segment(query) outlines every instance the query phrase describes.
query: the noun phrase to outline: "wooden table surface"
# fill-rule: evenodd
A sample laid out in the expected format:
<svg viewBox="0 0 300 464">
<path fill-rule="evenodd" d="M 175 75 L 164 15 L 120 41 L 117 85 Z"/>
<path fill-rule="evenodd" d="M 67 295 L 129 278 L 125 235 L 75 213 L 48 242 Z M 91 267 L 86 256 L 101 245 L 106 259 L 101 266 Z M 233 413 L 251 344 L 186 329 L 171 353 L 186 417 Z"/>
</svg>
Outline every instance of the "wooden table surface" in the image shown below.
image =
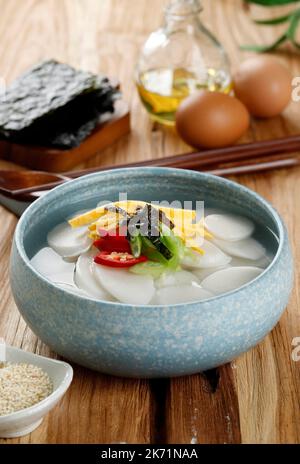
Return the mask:
<svg viewBox="0 0 300 464">
<path fill-rule="evenodd" d="M 75 366 L 74 382 L 63 400 L 47 417 L 40 428 L 31 434 L 20 439 L 0 441 L 0 443 L 121 443 L 300 443 L 300 362 L 294 362 L 291 357 L 293 337 L 300 336 L 299 272 L 297 266 L 295 287 L 290 303 L 279 324 L 263 342 L 231 364 L 205 374 L 170 380 L 132 380 L 109 377 Z M 120 79 L 126 100 L 130 103 L 132 119 L 132 133 L 88 163 L 89 166 L 121 163 L 183 152 L 188 149 L 172 131 L 164 130 L 151 123 L 140 103 L 133 81 L 134 66 L 142 43 L 147 35 L 159 25 L 166 0 L 43 0 L 0 0 L 0 76 L 8 82 L 36 61 L 46 58 L 54 58 L 91 71 L 102 71 Z M 233 68 L 250 54 L 239 51 L 239 45 L 247 43 L 266 43 L 281 33 L 282 26 L 258 28 L 251 21 L 251 16 L 265 15 L 266 11 L 258 7 L 248 10 L 240 0 L 203 0 L 204 8 L 203 19 L 212 30 L 216 32 L 229 53 Z M 45 355 L 55 356 L 31 331 L 20 316 L 14 303 L 9 286 L 8 267 L 12 237 L 17 221 L 15 216 L 0 206 L 0 335 L 10 344 Z M 234 179 L 256 191 L 272 202 L 282 215 L 288 227 L 293 247 L 296 265 L 300 258 L 300 215 L 299 211 L 300 185 L 300 168 L 257 175 L 245 176 Z M 244 141 L 265 139 L 300 132 L 300 103 L 292 103 L 282 116 L 268 121 L 253 121 Z M 295 76 L 300 75 L 300 53 L 289 48 L 278 54 Z M 9 167 L 9 163 L 1 161 L 0 168 Z"/>
</svg>

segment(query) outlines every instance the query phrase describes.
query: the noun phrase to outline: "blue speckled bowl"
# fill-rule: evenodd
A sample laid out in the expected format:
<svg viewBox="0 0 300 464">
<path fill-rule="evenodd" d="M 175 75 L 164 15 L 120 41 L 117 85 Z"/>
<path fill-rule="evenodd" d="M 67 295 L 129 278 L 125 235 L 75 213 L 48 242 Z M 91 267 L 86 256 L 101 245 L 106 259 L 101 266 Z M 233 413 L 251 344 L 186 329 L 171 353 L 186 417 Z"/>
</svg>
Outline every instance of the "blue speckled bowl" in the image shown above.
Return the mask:
<svg viewBox="0 0 300 464">
<path fill-rule="evenodd" d="M 214 367 L 233 359 L 259 342 L 276 324 L 287 304 L 291 290 L 293 277 L 291 252 L 285 227 L 275 210 L 258 195 L 242 186 L 221 178 L 196 172 L 162 168 L 139 168 L 115 170 L 91 175 L 72 181 L 53 190 L 30 206 L 22 216 L 15 233 L 11 262 L 11 286 L 16 303 L 21 313 L 34 332 L 51 348 L 68 359 L 88 367 L 110 374 L 134 377 L 158 377 L 191 374 Z M 40 247 L 45 244 L 46 234 L 53 226 L 80 210 L 94 207 L 100 200 L 115 201 L 118 197 L 119 192 L 128 192 L 128 199 L 153 200 L 209 200 L 210 204 L 248 216 L 263 226 L 272 229 L 279 238 L 275 258 L 269 267 L 255 280 L 237 290 L 205 301 L 171 306 L 134 306 L 93 300 L 72 294 L 57 287 L 38 274 L 31 266 L 29 260 Z"/>
</svg>

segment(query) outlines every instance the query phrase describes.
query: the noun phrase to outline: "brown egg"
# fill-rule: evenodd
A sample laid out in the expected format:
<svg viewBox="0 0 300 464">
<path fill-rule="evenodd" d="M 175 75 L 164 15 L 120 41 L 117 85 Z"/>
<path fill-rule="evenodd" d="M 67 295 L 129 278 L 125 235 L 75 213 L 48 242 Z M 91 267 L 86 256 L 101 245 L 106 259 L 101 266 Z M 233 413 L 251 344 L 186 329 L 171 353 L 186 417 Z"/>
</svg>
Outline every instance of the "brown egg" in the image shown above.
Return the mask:
<svg viewBox="0 0 300 464">
<path fill-rule="evenodd" d="M 239 99 L 245 104 L 251 114 L 258 117 L 265 118 L 273 117 L 279 115 L 290 102 L 292 89 L 292 78 L 288 70 L 277 60 L 271 57 L 265 56 L 257 56 L 246 61 L 240 65 L 233 78 L 235 95 Z"/>
<path fill-rule="evenodd" d="M 206 147 L 207 148 L 224 147 L 232 144 L 238 140 L 249 127 L 249 113 L 243 104 L 235 98 L 225 94 L 217 92 L 202 91 L 186 98 L 180 105 L 176 114 L 176 127 L 179 134 L 186 143 L 196 148 Z"/>
</svg>

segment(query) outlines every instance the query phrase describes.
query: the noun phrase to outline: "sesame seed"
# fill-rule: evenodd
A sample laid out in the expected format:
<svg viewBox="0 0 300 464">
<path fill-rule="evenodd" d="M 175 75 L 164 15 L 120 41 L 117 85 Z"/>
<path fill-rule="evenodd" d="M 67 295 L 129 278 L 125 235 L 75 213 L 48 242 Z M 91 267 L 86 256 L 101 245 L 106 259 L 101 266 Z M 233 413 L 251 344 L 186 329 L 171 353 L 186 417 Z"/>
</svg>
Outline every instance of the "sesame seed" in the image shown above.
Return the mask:
<svg viewBox="0 0 300 464">
<path fill-rule="evenodd" d="M 47 373 L 46 373 L 40 368 L 31 364 L 19 363 L 0 363 L 0 416 L 6 415 L 32 406 L 38 403 L 50 395 L 53 391 L 53 385 Z"/>
</svg>

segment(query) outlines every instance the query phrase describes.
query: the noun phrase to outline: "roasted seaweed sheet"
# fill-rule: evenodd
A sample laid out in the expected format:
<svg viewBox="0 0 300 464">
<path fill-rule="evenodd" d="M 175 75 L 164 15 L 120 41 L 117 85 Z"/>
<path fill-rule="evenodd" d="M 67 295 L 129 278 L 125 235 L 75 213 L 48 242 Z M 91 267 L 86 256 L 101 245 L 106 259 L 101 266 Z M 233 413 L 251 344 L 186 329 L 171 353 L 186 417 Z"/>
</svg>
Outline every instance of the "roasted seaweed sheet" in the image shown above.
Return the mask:
<svg viewBox="0 0 300 464">
<path fill-rule="evenodd" d="M 84 71 L 77 70 L 65 64 L 50 60 L 37 65 L 13 82 L 6 92 L 5 97 L 0 106 L 0 138 L 16 143 L 30 144 L 63 149 L 68 149 L 78 146 L 92 131 L 107 114 L 114 111 L 114 101 L 120 96 L 119 92 L 111 83 L 107 77 L 95 75 Z"/>
</svg>

